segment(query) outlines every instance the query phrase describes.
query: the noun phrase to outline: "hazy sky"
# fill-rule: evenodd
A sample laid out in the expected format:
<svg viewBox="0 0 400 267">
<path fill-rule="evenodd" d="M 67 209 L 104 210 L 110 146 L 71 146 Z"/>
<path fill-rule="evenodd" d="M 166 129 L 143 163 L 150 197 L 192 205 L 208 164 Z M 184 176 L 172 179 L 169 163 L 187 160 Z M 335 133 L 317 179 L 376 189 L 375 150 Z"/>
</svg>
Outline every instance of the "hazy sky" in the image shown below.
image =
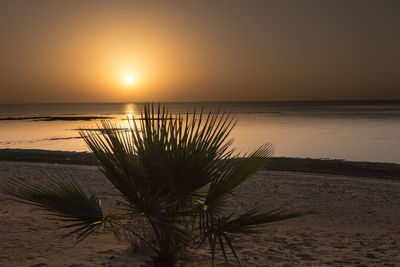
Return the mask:
<svg viewBox="0 0 400 267">
<path fill-rule="evenodd" d="M 243 0 L 211 1 L 79 1 L 1 0 L 0 8 L 0 103 L 166 101 L 235 101 L 379 99 L 400 99 L 400 1 L 379 0 L 373 1 L 362 0 L 268 1 Z"/>
</svg>

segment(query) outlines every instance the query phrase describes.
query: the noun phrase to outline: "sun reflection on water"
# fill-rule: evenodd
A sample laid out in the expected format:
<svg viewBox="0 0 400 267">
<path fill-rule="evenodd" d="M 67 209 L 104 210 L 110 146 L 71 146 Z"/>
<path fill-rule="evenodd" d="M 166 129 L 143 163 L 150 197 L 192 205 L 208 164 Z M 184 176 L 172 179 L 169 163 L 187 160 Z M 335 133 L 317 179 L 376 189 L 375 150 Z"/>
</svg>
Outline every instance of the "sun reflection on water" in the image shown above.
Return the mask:
<svg viewBox="0 0 400 267">
<path fill-rule="evenodd" d="M 138 110 L 138 106 L 132 103 L 127 103 L 126 105 L 125 103 L 124 110 L 125 116 L 124 120 L 121 121 L 127 123 L 123 123 L 122 127 L 129 128 L 135 127 L 134 126 L 134 119 L 136 119 L 140 117 L 140 113 Z"/>
</svg>

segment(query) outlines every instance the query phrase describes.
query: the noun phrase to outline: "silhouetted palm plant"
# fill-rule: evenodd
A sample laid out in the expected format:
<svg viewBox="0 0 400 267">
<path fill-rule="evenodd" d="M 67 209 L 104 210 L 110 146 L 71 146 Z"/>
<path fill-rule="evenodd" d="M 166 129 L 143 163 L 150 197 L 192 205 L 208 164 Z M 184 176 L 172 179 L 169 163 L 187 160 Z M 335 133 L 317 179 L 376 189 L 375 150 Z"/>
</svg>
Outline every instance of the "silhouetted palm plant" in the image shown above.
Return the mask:
<svg viewBox="0 0 400 267">
<path fill-rule="evenodd" d="M 309 214 L 303 211 L 291 211 L 283 209 L 275 209 L 265 212 L 251 210 L 238 214 L 229 208 L 229 201 L 235 188 L 263 167 L 272 150 L 270 145 L 264 145 L 248 155 L 239 158 L 230 147 L 233 141 L 227 139 L 236 122 L 235 116 L 217 113 L 185 115 L 179 114 L 174 115 L 159 106 L 146 105 L 140 117 L 130 121 L 130 131 L 125 131 L 108 121 L 103 121 L 97 132 L 90 129 L 82 129 L 80 133 L 95 157 L 100 169 L 120 194 L 120 200 L 124 205 L 115 206 L 120 210 L 107 215 L 103 213 L 98 197 L 94 193 L 86 194 L 77 182 L 53 179 L 16 179 L 1 188 L 7 193 L 23 201 L 52 212 L 62 220 L 70 222 L 66 227 L 74 229 L 70 234 L 76 235 L 78 242 L 102 227 L 121 227 L 135 236 L 154 251 L 154 263 L 158 266 L 173 266 L 182 251 L 192 249 L 195 253 L 201 244 L 208 243 L 213 261 L 215 256 L 216 248 L 220 249 L 228 264 L 228 250 L 239 260 L 230 237 L 230 233 L 257 233 L 264 224 Z M 135 228 L 125 226 L 139 217 L 146 220 L 153 233 L 154 241 L 142 237 Z"/>
</svg>

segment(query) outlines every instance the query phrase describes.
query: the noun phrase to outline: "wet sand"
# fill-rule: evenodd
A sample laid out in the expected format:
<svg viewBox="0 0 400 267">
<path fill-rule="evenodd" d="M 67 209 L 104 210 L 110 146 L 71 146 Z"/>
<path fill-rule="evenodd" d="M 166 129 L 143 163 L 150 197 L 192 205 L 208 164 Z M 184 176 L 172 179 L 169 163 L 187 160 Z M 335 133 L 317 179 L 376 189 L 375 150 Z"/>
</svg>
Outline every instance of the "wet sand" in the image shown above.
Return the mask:
<svg viewBox="0 0 400 267">
<path fill-rule="evenodd" d="M 340 175 L 320 174 L 280 171 L 262 171 L 241 185 L 237 192 L 241 203 L 232 203 L 232 208 L 240 206 L 244 210 L 257 206 L 261 209 L 267 209 L 282 206 L 313 210 L 318 213 L 311 216 L 284 221 L 266 226 L 263 234 L 257 235 L 235 236 L 235 245 L 244 266 L 400 266 L 400 182 L 392 179 L 381 179 Z M 112 233 L 97 233 L 75 246 L 72 238 L 59 238 L 65 231 L 57 229 L 61 224 L 56 221 L 48 220 L 51 216 L 26 205 L 9 200 L 5 195 L 0 194 L 0 266 L 139 266 L 149 259 L 149 252 L 143 249 L 132 250 L 129 244 L 117 242 Z M 0 165 L 0 182 L 9 177 L 20 176 L 42 176 L 50 174 L 62 177 L 73 177 L 101 194 L 112 193 L 112 187 L 97 169 L 93 166 L 39 163 L 7 162 L 2 161 Z M 209 261 L 208 250 L 202 249 L 196 261 Z"/>
<path fill-rule="evenodd" d="M 286 171 L 312 173 L 332 174 L 348 176 L 378 178 L 400 180 L 400 164 L 390 163 L 364 162 L 348 161 L 337 159 L 323 159 L 301 158 L 277 157 L 273 157 L 268 160 L 265 170 Z M 94 158 L 90 153 L 84 152 L 54 151 L 50 150 L 30 149 L 0 149 L 0 161 L 36 162 L 41 163 L 54 163 L 67 164 L 90 165 L 96 165 Z"/>
</svg>

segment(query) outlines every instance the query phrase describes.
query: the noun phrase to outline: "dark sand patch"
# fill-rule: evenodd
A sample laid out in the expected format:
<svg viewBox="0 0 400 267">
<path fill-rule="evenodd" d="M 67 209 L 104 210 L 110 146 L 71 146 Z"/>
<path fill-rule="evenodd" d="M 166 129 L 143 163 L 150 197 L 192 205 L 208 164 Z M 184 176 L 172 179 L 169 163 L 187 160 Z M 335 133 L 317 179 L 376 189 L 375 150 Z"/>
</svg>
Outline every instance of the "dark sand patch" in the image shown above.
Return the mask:
<svg viewBox="0 0 400 267">
<path fill-rule="evenodd" d="M 358 162 L 341 160 L 321 159 L 299 158 L 276 157 L 272 157 L 267 163 L 265 170 L 286 171 L 312 173 L 330 174 L 352 176 L 380 178 L 398 180 L 400 179 L 400 164 L 390 163 Z M 95 161 L 91 154 L 87 152 L 51 151 L 47 150 L 19 149 L 0 149 L 0 161 L 34 162 L 47 163 L 73 164 L 86 165 L 96 165 Z"/>
<path fill-rule="evenodd" d="M 0 120 L 1 121 L 29 120 L 38 121 L 88 121 L 93 120 L 108 119 L 112 119 L 112 117 L 102 116 L 34 116 L 30 117 L 1 117 Z"/>
</svg>

